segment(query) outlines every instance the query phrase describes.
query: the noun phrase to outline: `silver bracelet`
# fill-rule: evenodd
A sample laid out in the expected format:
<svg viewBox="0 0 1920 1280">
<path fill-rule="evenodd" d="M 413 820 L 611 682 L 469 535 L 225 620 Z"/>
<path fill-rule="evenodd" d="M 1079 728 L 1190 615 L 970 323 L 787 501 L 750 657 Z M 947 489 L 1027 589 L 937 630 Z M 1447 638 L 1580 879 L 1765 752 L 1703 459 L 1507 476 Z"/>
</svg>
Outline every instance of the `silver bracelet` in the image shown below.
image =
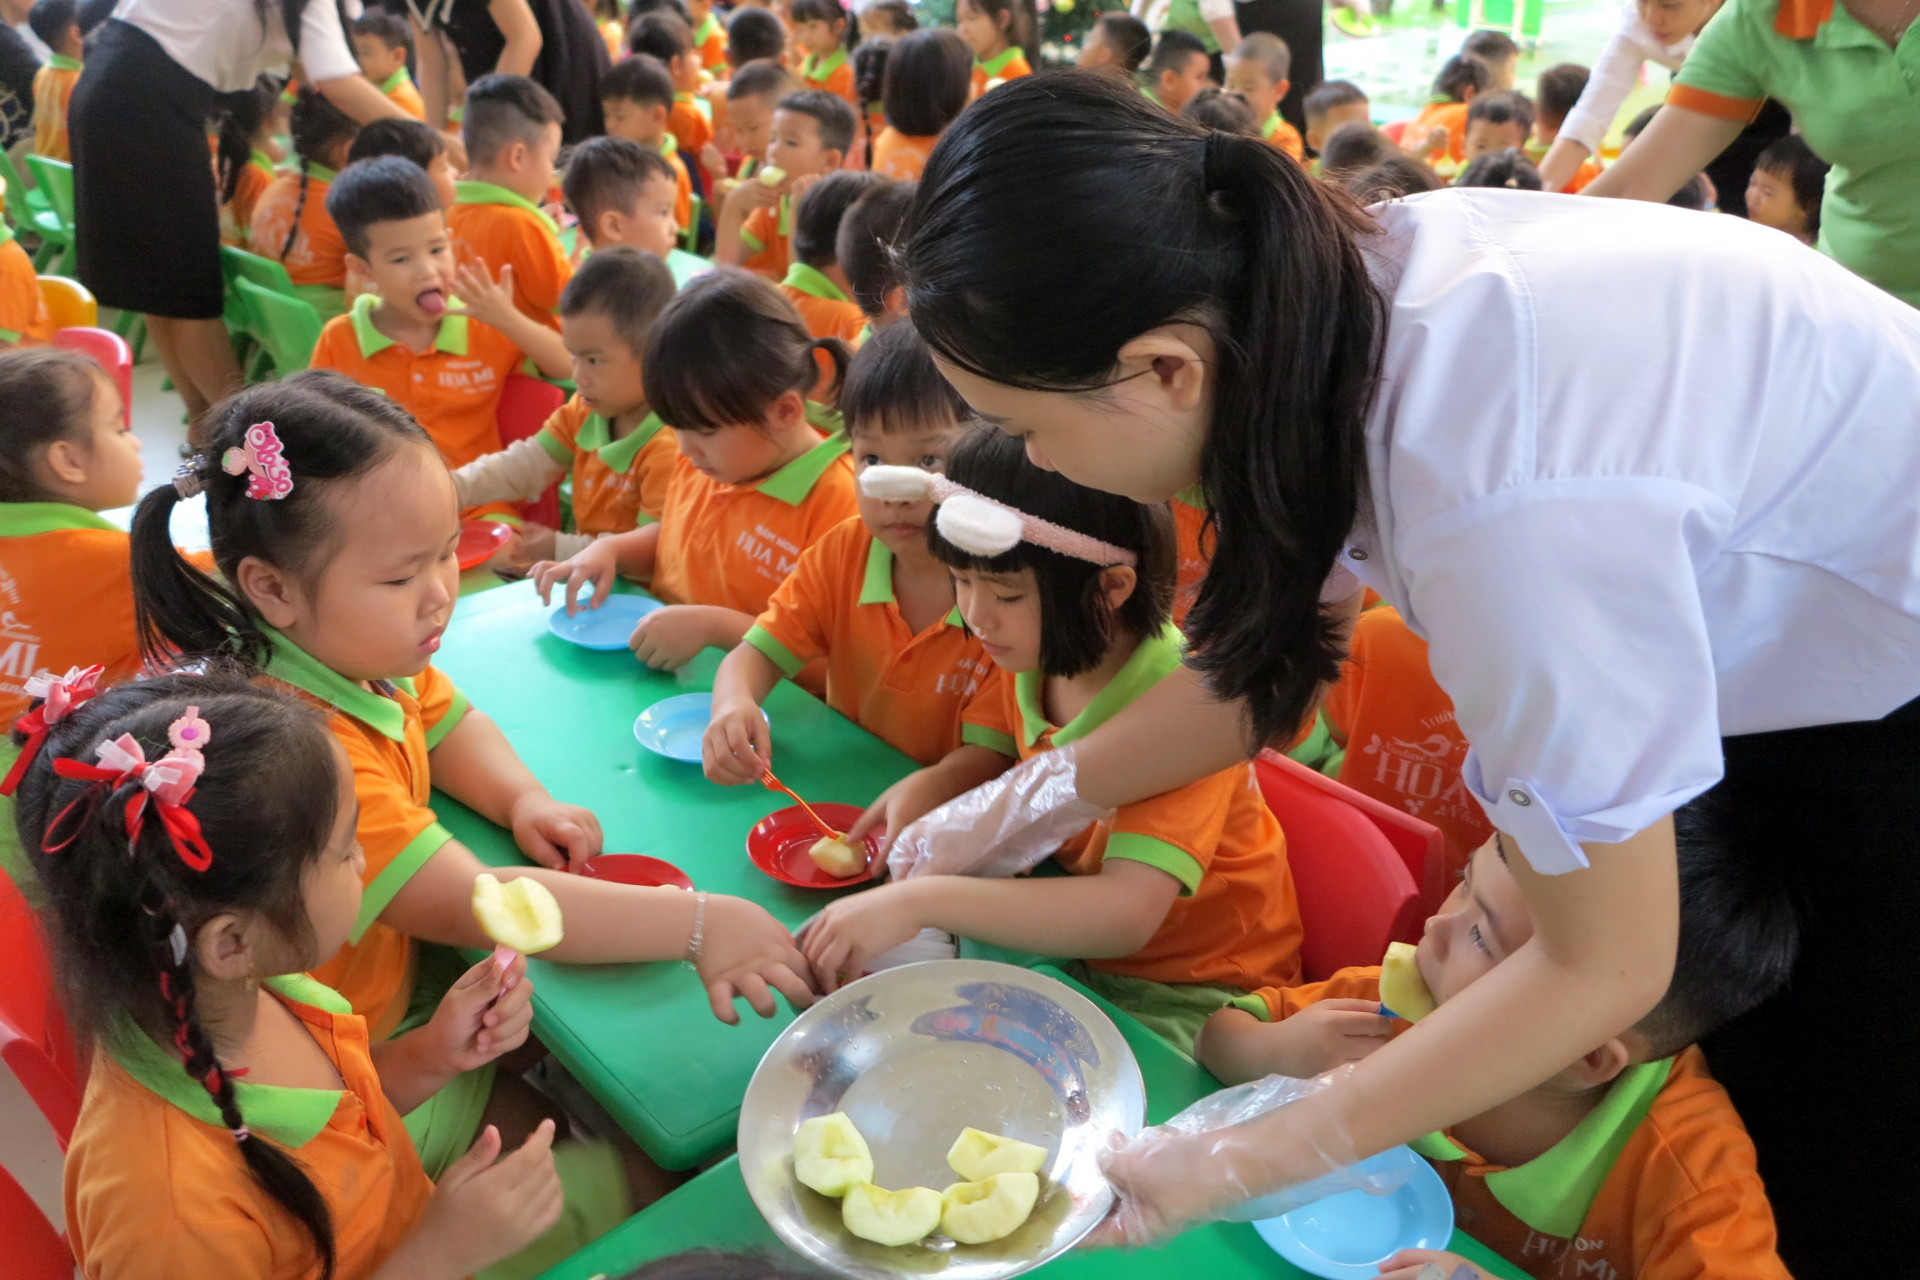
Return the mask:
<svg viewBox="0 0 1920 1280">
<path fill-rule="evenodd" d="M 704 891 L 696 892 L 694 916 L 685 962 L 696 967 L 702 957 L 704 946 L 704 920 L 708 894 Z"/>
</svg>

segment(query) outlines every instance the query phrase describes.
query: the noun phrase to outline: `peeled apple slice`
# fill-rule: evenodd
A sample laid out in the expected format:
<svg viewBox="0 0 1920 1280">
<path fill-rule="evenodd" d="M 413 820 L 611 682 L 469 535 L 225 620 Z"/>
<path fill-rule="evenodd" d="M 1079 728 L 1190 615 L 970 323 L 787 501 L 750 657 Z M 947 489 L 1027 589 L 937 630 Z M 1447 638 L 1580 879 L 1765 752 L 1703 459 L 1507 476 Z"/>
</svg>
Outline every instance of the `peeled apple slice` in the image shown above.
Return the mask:
<svg viewBox="0 0 1920 1280">
<path fill-rule="evenodd" d="M 945 1192 L 941 1226 L 946 1235 L 961 1244 L 981 1244 L 1002 1239 L 1021 1227 L 1031 1214 L 1039 1195 L 1039 1178 L 1032 1172 L 1006 1172 L 993 1175 L 980 1182 L 962 1182 L 948 1187 Z"/>
<path fill-rule="evenodd" d="M 969 1127 L 963 1130 L 948 1153 L 947 1163 L 968 1182 L 984 1182 L 997 1174 L 1016 1172 L 1038 1174 L 1046 1159 L 1046 1150 L 1038 1146 Z"/>
<path fill-rule="evenodd" d="M 520 877 L 503 884 L 492 874 L 482 873 L 475 877 L 470 908 L 482 929 L 494 942 L 524 954 L 535 954 L 557 945 L 564 938 L 560 906 L 545 885 L 529 877 Z"/>
<path fill-rule="evenodd" d="M 1383 960 L 1379 984 L 1381 1002 L 1389 1013 L 1410 1022 L 1417 1022 L 1436 1009 L 1436 1003 L 1417 965 L 1415 944 L 1395 942 L 1390 944 Z"/>
<path fill-rule="evenodd" d="M 851 1234 L 881 1245 L 900 1246 L 915 1243 L 940 1226 L 945 1202 L 940 1193 L 924 1187 L 915 1187 L 900 1191 L 888 1191 L 868 1181 L 851 1188 L 843 1201 L 843 1224 Z"/>
<path fill-rule="evenodd" d="M 795 1177 L 803 1184 L 824 1195 L 835 1197 L 847 1195 L 855 1186 L 872 1181 L 874 1167 L 869 1147 L 845 1113 L 837 1112 L 803 1121 L 797 1133 L 794 1144 Z"/>
<path fill-rule="evenodd" d="M 787 175 L 785 169 L 775 166 L 768 166 L 761 169 L 757 176 L 759 182 L 768 187 L 776 187 L 786 180 Z"/>
<path fill-rule="evenodd" d="M 837 878 L 847 878 L 866 871 L 866 861 L 863 851 L 856 849 L 842 838 L 826 837 L 816 842 L 809 850 L 809 855 L 815 864 L 825 873 Z"/>
</svg>

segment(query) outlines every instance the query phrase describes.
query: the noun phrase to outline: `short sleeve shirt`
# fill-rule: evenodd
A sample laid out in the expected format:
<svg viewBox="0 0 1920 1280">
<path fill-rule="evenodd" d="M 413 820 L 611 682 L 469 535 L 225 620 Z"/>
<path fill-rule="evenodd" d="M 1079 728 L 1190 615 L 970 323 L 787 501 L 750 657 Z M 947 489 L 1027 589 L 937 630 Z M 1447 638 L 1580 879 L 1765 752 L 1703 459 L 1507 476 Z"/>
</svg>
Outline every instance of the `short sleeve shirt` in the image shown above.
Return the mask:
<svg viewBox="0 0 1920 1280">
<path fill-rule="evenodd" d="M 836 338 L 852 344 L 866 323 L 865 316 L 837 285 L 820 271 L 804 263 L 794 261 L 790 265 L 779 287 L 799 312 L 811 336 L 818 338 Z M 826 377 L 831 378 L 831 364 L 828 360 Z"/>
<path fill-rule="evenodd" d="M 973 64 L 972 75 L 973 94 L 975 98 L 1006 81 L 1032 74 L 1032 70 L 1019 47 L 1014 45 L 986 63 L 976 59 Z"/>
<path fill-rule="evenodd" d="M 915 635 L 900 613 L 893 586 L 894 555 L 855 516 L 842 522 L 803 552 L 792 574 L 777 589 L 745 639 L 793 679 L 815 658 L 827 659 L 826 700 L 830 706 L 926 767 L 964 744 L 983 746 L 1012 758 L 1017 753 L 1012 735 L 1002 727 L 1005 673 L 987 659 L 978 639 L 969 634 L 956 610 Z"/>
<path fill-rule="evenodd" d="M 680 454 L 672 431 L 665 429 L 658 416 L 650 413 L 632 432 L 615 440 L 608 420 L 591 411 L 577 394 L 551 416 L 535 438 L 554 461 L 571 469 L 574 522 L 578 533 L 593 535 L 624 532 L 658 519 L 665 506 L 666 492 Z"/>
<path fill-rule="evenodd" d="M 776 206 L 756 209 L 746 219 L 741 230 L 741 238 L 746 250 L 741 266 L 777 281 L 783 279 L 790 265 L 789 248 L 792 226 L 791 200 L 783 195 Z"/>
<path fill-rule="evenodd" d="M 277 175 L 256 201 L 249 234 L 250 251 L 283 263 L 294 285 L 326 285 L 345 288 L 347 277 L 345 242 L 326 209 L 326 199 L 334 173 L 320 165 L 307 164 L 305 178 L 298 169 Z"/>
<path fill-rule="evenodd" d="M 232 199 L 220 211 L 221 242 L 244 248 L 250 247 L 252 217 L 260 199 L 275 178 L 271 160 L 257 151 L 247 165 L 243 166 L 237 178 Z"/>
<path fill-rule="evenodd" d="M 80 62 L 56 54 L 50 63 L 36 74 L 34 85 L 35 109 L 35 139 L 32 150 L 37 154 L 64 162 L 69 159 L 67 116 L 69 101 L 81 70 Z"/>
<path fill-rule="evenodd" d="M 1206 509 L 1177 497 L 1170 503 L 1176 526 L 1178 561 L 1173 620 L 1176 627 L 1183 627 L 1207 574 L 1212 548 L 1212 539 L 1206 528 Z"/>
<path fill-rule="evenodd" d="M 0 225 L 0 341 L 24 346 L 45 345 L 51 341 L 56 328 L 43 295 L 31 260 L 16 240 L 11 229 Z"/>
<path fill-rule="evenodd" d="M 404 66 L 394 72 L 380 87 L 386 97 L 410 117 L 417 120 L 425 121 L 425 106 L 423 97 Z"/>
<path fill-rule="evenodd" d="M 840 97 L 854 107 L 857 115 L 862 108 L 855 90 L 854 70 L 844 47 L 838 47 L 824 59 L 809 55 L 803 60 L 800 75 L 804 88 L 822 90 Z"/>
<path fill-rule="evenodd" d="M 899 181 L 918 181 L 933 147 L 938 140 L 937 136 L 908 136 L 889 125 L 876 136 L 873 146 L 873 171 Z"/>
<path fill-rule="evenodd" d="M 329 725 L 350 759 L 360 814 L 357 833 L 365 859 L 362 905 L 348 943 L 313 975 L 341 993 L 380 1039 L 392 1033 L 405 1013 L 415 973 L 410 939 L 379 917 L 420 866 L 452 838 L 430 809 L 429 752 L 454 729 L 470 708 L 466 699 L 445 675 L 429 665 L 420 675 L 367 689 L 323 666 L 279 634 L 270 632 L 274 648 L 266 673 L 300 691 L 330 714 Z"/>
<path fill-rule="evenodd" d="M 140 667 L 130 572 L 129 534 L 84 508 L 60 503 L 0 503 L 0 721 L 11 726 L 31 702 L 24 685 L 32 675 L 100 664 L 106 667 L 102 683 L 113 683 L 133 675 Z"/>
<path fill-rule="evenodd" d="M 553 223 L 543 211 L 519 194 L 489 183 L 467 181 L 456 185 L 456 203 L 447 212 L 448 224 L 462 263 L 484 262 L 496 279 L 504 265 L 513 266 L 515 306 L 527 317 L 558 332 L 557 309 L 562 291 L 574 273 Z"/>
</svg>

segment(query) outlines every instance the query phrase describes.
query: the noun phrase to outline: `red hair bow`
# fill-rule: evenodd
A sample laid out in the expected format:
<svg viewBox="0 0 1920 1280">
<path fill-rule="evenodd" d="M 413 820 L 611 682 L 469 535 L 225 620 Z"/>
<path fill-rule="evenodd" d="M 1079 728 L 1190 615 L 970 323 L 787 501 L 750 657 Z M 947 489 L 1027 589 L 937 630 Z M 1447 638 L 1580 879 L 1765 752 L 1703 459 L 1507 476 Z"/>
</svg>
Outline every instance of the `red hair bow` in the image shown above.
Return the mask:
<svg viewBox="0 0 1920 1280">
<path fill-rule="evenodd" d="M 168 729 L 172 749 L 158 761 L 148 762 L 138 741 L 126 733 L 97 747 L 98 766 L 69 758 L 55 760 L 53 767 L 59 776 L 103 784 L 111 791 L 129 782 L 137 782 L 140 789 L 126 803 L 124 822 L 131 851 L 144 828 L 149 796 L 177 855 L 190 870 L 204 873 L 214 860 L 196 816 L 186 807 L 206 763 L 200 749 L 211 735 L 195 706 Z M 63 828 L 76 807 L 90 796 L 76 797 L 49 825 L 44 852 L 55 853 L 71 844 L 80 834 L 76 829 L 55 843 L 55 833 Z"/>
<path fill-rule="evenodd" d="M 28 735 L 28 740 L 0 785 L 0 796 L 12 796 L 27 770 L 38 756 L 52 728 L 98 692 L 97 683 L 105 668 L 97 664 L 86 668 L 73 667 L 62 676 L 43 674 L 32 676 L 24 684 L 29 697 L 42 699 L 42 703 L 27 712 L 16 722 L 16 728 Z"/>
</svg>

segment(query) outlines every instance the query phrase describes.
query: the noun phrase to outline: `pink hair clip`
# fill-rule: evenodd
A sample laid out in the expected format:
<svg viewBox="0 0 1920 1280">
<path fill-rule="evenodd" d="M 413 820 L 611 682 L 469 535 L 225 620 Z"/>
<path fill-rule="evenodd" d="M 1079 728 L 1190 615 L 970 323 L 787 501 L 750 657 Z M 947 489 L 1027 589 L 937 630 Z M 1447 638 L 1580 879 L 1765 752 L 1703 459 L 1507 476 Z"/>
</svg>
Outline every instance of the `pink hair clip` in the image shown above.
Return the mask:
<svg viewBox="0 0 1920 1280">
<path fill-rule="evenodd" d="M 248 498 L 262 500 L 280 500 L 290 495 L 294 487 L 290 467 L 284 457 L 283 445 L 272 422 L 264 421 L 247 428 L 243 445 L 228 449 L 222 456 L 222 470 L 235 477 L 250 472 L 246 492 Z"/>
<path fill-rule="evenodd" d="M 72 667 L 62 676 L 42 673 L 29 677 L 24 686 L 29 697 L 41 699 L 41 705 L 24 713 L 15 727 L 28 736 L 28 740 L 0 785 L 0 797 L 13 795 L 25 773 L 39 754 L 51 730 L 75 709 L 89 700 L 98 692 L 97 683 L 105 668 L 97 663 L 86 668 Z"/>
<path fill-rule="evenodd" d="M 172 749 L 158 760 L 149 762 L 139 741 L 125 733 L 96 747 L 97 766 L 67 758 L 54 761 L 54 769 L 60 776 L 100 784 L 112 791 L 132 781 L 141 789 L 126 803 L 124 822 L 130 853 L 143 830 L 149 796 L 177 854 L 190 869 L 201 873 L 209 868 L 214 857 L 202 834 L 197 817 L 186 807 L 206 766 L 202 750 L 212 736 L 207 722 L 199 716 L 199 706 L 191 706 L 169 726 L 168 736 Z M 78 816 L 77 807 L 88 797 L 84 794 L 68 804 L 49 825 L 43 849 L 52 854 L 66 847 L 79 833 L 74 830 L 55 842 L 55 834 L 66 830 L 69 819 Z"/>
<path fill-rule="evenodd" d="M 1139 557 L 1132 551 L 1023 512 L 960 485 L 945 476 L 911 467 L 869 466 L 860 477 L 861 490 L 869 497 L 885 501 L 908 502 L 930 500 L 940 503 L 936 518 L 937 529 L 948 541 L 970 553 L 990 557 L 1006 553 L 1023 541 L 1101 566 L 1135 566 Z"/>
</svg>

